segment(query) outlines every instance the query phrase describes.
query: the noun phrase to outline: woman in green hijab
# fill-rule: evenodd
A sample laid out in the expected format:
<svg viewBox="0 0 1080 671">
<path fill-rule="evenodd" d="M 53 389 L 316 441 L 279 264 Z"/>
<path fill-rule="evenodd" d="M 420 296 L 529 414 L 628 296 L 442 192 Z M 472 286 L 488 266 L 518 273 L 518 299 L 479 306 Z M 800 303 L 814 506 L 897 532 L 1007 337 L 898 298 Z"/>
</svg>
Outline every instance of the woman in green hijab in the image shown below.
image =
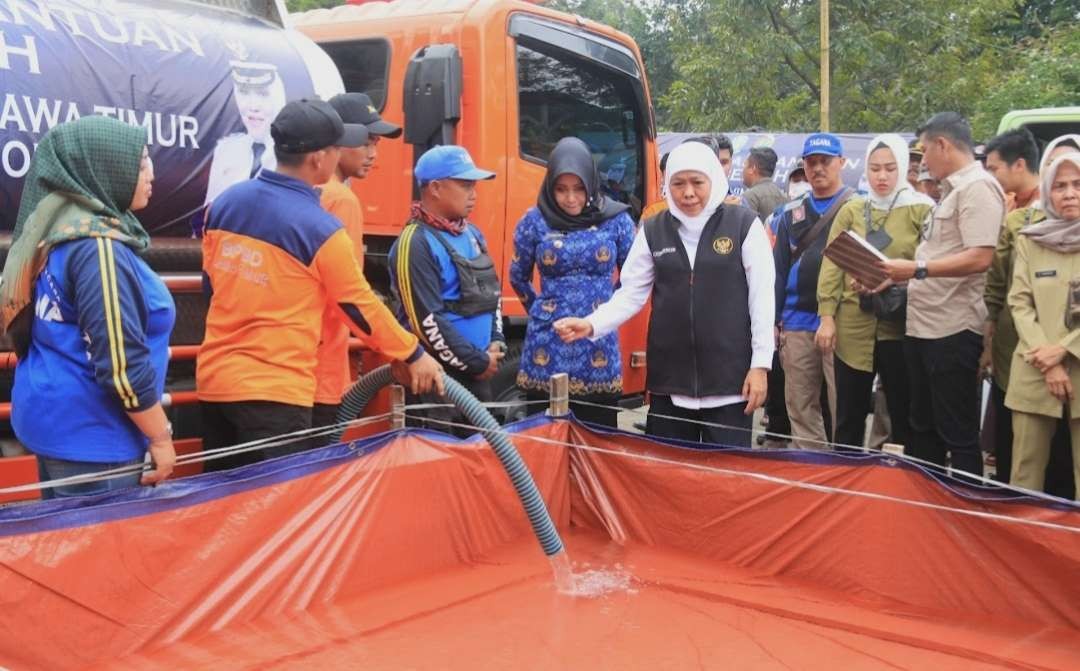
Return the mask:
<svg viewBox="0 0 1080 671">
<path fill-rule="evenodd" d="M 25 183 L 13 241 L 0 282 L 0 327 L 14 339 L 19 355 L 12 395 L 12 424 L 17 437 L 37 456 L 41 481 L 59 479 L 141 464 L 149 450 L 155 467 L 143 475 L 135 470 L 117 477 L 57 486 L 42 491 L 45 498 L 99 493 L 133 485 L 158 483 L 169 475 L 175 462 L 171 429 L 161 405 L 170 336 L 175 318 L 174 302 L 162 281 L 138 255 L 149 246 L 149 237 L 133 213 L 149 204 L 154 170 L 147 151 L 145 130 L 97 115 L 55 127 L 39 142 Z"/>
</svg>

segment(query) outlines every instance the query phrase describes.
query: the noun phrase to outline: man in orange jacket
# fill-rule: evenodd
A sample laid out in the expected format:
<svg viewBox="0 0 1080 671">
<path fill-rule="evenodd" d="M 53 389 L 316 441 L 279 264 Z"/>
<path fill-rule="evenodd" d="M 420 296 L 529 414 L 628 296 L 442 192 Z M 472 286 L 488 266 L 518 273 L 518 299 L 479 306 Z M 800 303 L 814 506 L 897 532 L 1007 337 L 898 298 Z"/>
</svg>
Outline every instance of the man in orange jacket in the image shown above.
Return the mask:
<svg viewBox="0 0 1080 671">
<path fill-rule="evenodd" d="M 398 138 L 402 132 L 401 127 L 382 120 L 368 95 L 361 93 L 345 93 L 334 97 L 329 102 L 345 123 L 363 125 L 368 130 L 368 141 L 360 147 L 342 148 L 340 161 L 333 177 L 323 186 L 320 200 L 322 207 L 339 219 L 352 242 L 358 264 L 363 268 L 364 254 L 362 205 L 353 188 L 353 181 L 365 178 L 373 167 L 377 156 L 377 145 L 381 138 Z M 312 414 L 312 427 L 327 426 L 335 423 L 342 395 L 351 382 L 351 375 L 348 349 L 349 329 L 336 305 L 328 304 L 323 315 L 322 337 L 317 354 L 316 379 L 317 383 Z"/>
<path fill-rule="evenodd" d="M 278 170 L 264 170 L 255 178 L 230 187 L 215 200 L 208 217 L 203 244 L 203 270 L 210 298 L 205 337 L 197 359 L 197 388 L 203 411 L 204 446 L 209 449 L 310 430 L 316 383 L 316 350 L 321 337 L 322 315 L 328 302 L 337 306 L 352 331 L 373 349 L 406 365 L 414 392 L 442 391 L 442 367 L 419 346 L 416 336 L 403 329 L 370 288 L 359 267 L 353 244 L 339 221 L 321 208 L 314 185 L 326 183 L 336 170 L 341 146 L 359 146 L 367 141 L 367 129 L 358 125 L 346 126 L 332 106 L 320 100 L 301 100 L 287 104 L 272 124 Z M 209 462 L 218 469 L 297 452 L 310 443 L 293 436 L 259 450 Z"/>
</svg>

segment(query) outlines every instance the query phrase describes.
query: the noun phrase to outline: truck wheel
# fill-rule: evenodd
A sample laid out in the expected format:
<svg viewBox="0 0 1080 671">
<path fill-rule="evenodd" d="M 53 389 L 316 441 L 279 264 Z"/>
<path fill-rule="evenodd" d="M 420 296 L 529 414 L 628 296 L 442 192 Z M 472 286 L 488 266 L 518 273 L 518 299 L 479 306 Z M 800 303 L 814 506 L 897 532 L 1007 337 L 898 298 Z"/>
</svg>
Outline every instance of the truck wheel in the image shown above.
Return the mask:
<svg viewBox="0 0 1080 671">
<path fill-rule="evenodd" d="M 519 369 L 521 354 L 521 344 L 514 344 L 509 349 L 498 372 L 491 379 L 491 386 L 493 401 L 501 403 L 515 403 L 509 407 L 492 409 L 492 415 L 503 425 L 523 419 L 531 413 L 526 401 L 525 392 L 516 385 L 516 379 Z"/>
</svg>

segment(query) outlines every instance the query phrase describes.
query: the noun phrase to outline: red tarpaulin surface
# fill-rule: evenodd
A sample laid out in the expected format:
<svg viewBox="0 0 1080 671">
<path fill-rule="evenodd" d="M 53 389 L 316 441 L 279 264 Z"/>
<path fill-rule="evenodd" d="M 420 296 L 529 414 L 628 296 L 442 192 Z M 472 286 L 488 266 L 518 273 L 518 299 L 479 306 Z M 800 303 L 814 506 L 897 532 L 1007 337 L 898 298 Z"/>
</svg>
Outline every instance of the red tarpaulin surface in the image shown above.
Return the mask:
<svg viewBox="0 0 1080 671">
<path fill-rule="evenodd" d="M 13 669 L 117 668 L 616 669 L 883 669 L 1077 669 L 1080 660 L 1080 510 L 961 486 L 887 457 L 849 457 L 793 452 L 691 450 L 624 434 L 597 433 L 565 420 L 533 419 L 515 426 L 513 436 L 547 501 L 591 597 L 560 595 L 509 482 L 486 444 L 410 430 L 264 463 L 228 474 L 210 474 L 116 495 L 0 509 L 0 665 Z"/>
</svg>

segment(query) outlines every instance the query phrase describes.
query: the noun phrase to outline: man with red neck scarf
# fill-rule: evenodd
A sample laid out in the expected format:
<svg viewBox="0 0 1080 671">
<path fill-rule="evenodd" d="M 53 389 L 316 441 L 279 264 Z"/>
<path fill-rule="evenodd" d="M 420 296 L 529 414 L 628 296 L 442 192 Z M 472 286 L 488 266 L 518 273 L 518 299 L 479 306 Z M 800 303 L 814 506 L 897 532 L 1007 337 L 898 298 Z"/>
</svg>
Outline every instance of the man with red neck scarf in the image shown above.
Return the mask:
<svg viewBox="0 0 1080 671">
<path fill-rule="evenodd" d="M 409 222 L 390 252 L 392 290 L 400 305 L 398 318 L 416 334 L 426 349 L 443 364 L 447 372 L 483 400 L 490 395 L 489 381 L 496 373 L 506 347 L 501 328 L 500 302 L 501 287 L 483 235 L 467 218 L 476 205 L 476 181 L 493 179 L 494 173 L 477 168 L 467 151 L 460 146 L 446 145 L 433 148 L 420 157 L 413 172 L 421 191 L 420 200 L 413 205 Z"/>
</svg>

